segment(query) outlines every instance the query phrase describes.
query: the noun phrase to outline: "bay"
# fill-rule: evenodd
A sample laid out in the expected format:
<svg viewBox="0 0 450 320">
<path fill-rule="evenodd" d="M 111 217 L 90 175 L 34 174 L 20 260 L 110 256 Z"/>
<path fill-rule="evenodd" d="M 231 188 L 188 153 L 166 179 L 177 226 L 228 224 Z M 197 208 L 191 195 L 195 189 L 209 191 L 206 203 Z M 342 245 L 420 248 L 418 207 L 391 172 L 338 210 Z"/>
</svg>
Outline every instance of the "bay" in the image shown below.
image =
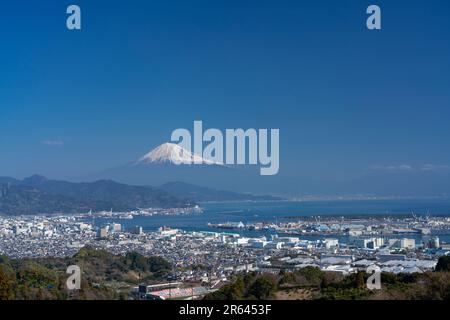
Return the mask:
<svg viewBox="0 0 450 320">
<path fill-rule="evenodd" d="M 245 223 L 258 222 L 276 222 L 301 220 L 301 218 L 317 216 L 325 217 L 329 216 L 372 216 L 385 215 L 392 216 L 411 215 L 411 211 L 418 216 L 427 214 L 431 215 L 450 216 L 450 199 L 399 199 L 394 200 L 350 200 L 328 201 L 287 201 L 253 202 L 201 203 L 204 212 L 200 214 L 171 216 L 137 216 L 133 219 L 97 218 L 93 221 L 94 225 L 99 226 L 112 222 L 121 223 L 124 228 L 135 226 L 142 226 L 145 231 L 154 231 L 163 226 L 181 229 L 187 231 L 207 231 L 220 232 L 227 231 L 208 227 L 208 223 L 241 222 Z M 239 231 L 231 230 L 231 232 L 249 236 L 270 235 L 270 231 Z M 309 236 L 304 238 L 310 240 L 322 239 L 324 236 Z M 450 242 L 450 236 L 444 235 L 439 237 L 446 242 Z M 407 236 L 421 240 L 422 236 Z M 341 236 L 340 240 L 348 240 L 347 236 Z"/>
</svg>

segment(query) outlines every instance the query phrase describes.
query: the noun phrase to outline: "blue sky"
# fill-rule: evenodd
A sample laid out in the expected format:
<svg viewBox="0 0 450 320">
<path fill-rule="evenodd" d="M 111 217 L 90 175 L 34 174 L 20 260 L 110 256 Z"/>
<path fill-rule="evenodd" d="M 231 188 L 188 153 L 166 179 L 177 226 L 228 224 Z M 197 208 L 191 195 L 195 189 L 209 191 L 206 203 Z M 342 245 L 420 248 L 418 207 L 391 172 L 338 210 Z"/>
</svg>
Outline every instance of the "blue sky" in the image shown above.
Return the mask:
<svg viewBox="0 0 450 320">
<path fill-rule="evenodd" d="M 0 175 L 23 177 L 37 172 L 56 178 L 70 178 L 129 162 L 169 139 L 172 129 L 191 128 L 194 120 L 203 120 L 204 126 L 218 128 L 280 128 L 281 149 L 279 174 L 308 179 L 337 179 L 362 176 L 372 169 L 395 168 L 404 165 L 416 168 L 429 164 L 444 167 L 450 164 L 450 40 L 450 2 L 446 0 L 380 1 L 337 0 L 333 1 L 176 0 L 168 1 L 29 1 L 17 0 L 2 4 L 0 12 Z M 82 31 L 68 31 L 65 26 L 66 7 L 71 3 L 80 5 L 82 12 Z M 382 10 L 382 31 L 370 31 L 365 27 L 366 9 L 369 4 L 378 4 Z"/>
</svg>

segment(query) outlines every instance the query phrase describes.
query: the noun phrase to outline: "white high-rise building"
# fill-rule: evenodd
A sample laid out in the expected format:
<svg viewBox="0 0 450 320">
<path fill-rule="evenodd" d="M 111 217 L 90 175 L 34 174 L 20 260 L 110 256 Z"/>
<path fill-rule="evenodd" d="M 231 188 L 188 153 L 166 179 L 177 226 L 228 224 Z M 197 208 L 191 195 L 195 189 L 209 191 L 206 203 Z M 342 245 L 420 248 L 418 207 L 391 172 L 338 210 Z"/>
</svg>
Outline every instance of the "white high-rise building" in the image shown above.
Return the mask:
<svg viewBox="0 0 450 320">
<path fill-rule="evenodd" d="M 338 239 L 325 239 L 324 242 L 323 242 L 326 248 L 329 249 L 337 247 L 339 244 Z"/>
<path fill-rule="evenodd" d="M 415 247 L 415 241 L 414 239 L 410 239 L 404 238 L 400 240 L 400 247 L 403 249 L 414 249 Z"/>
<path fill-rule="evenodd" d="M 114 232 L 120 232 L 121 230 L 121 224 L 116 223 L 112 223 L 111 226 L 111 231 Z"/>
</svg>

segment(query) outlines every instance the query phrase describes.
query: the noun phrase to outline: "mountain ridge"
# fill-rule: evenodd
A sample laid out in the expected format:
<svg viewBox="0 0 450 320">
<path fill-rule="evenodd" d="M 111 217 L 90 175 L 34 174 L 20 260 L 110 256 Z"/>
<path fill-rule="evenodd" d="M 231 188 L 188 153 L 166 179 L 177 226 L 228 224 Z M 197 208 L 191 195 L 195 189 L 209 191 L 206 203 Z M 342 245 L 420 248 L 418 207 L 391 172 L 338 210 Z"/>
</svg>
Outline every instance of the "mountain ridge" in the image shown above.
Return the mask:
<svg viewBox="0 0 450 320">
<path fill-rule="evenodd" d="M 165 143 L 158 146 L 147 153 L 136 161 L 135 164 L 168 163 L 179 165 L 201 164 L 212 165 L 223 165 L 223 163 L 211 160 L 203 157 L 197 154 L 193 153 L 186 149 L 176 144 L 172 143 Z"/>
<path fill-rule="evenodd" d="M 169 182 L 159 186 L 159 188 L 176 196 L 198 202 L 227 201 L 276 201 L 283 200 L 282 198 L 269 195 L 257 195 L 221 190 L 200 186 L 179 181 L 175 181 L 173 182 Z"/>
<path fill-rule="evenodd" d="M 5 177 L 0 177 L 0 213 L 11 215 L 23 214 L 58 213 L 77 213 L 91 210 L 100 211 L 113 209 L 119 211 L 129 211 L 141 208 L 158 207 L 162 208 L 175 207 L 190 207 L 196 204 L 186 199 L 178 198 L 164 191 L 153 187 L 137 186 L 132 186 L 108 180 L 100 180 L 93 182 L 87 182 L 79 183 L 56 180 L 49 180 L 42 176 L 35 175 L 21 180 Z"/>
<path fill-rule="evenodd" d="M 71 182 L 60 180 L 54 180 L 38 175 L 34 175 L 21 180 L 9 177 L 0 177 L 0 214 L 15 215 L 65 213 L 82 213 L 90 210 L 97 211 L 113 210 L 120 211 L 129 211 L 144 208 L 157 207 L 161 208 L 176 207 L 192 207 L 199 202 L 218 201 L 255 201 L 282 200 L 281 198 L 270 196 L 261 196 L 214 189 L 178 181 L 164 184 L 158 187 L 148 186 L 138 186 L 121 183 L 106 179 L 89 182 Z"/>
</svg>

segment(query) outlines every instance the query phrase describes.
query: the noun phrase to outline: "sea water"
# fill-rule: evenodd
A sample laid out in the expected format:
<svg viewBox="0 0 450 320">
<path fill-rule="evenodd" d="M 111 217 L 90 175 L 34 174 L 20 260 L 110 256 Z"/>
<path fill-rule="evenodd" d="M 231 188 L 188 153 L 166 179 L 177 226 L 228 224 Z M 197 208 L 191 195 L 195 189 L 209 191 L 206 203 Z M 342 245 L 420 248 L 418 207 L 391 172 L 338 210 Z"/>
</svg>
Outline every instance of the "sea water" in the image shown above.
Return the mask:
<svg viewBox="0 0 450 320">
<path fill-rule="evenodd" d="M 366 200 L 332 201 L 294 201 L 248 202 L 206 203 L 200 204 L 204 211 L 200 214 L 172 216 L 136 216 L 131 220 L 111 218 L 100 218 L 94 219 L 94 224 L 98 226 L 113 222 L 121 223 L 124 228 L 139 225 L 146 231 L 154 231 L 163 226 L 181 229 L 187 231 L 200 231 L 231 232 L 249 236 L 268 235 L 270 231 L 224 230 L 216 229 L 208 227 L 208 223 L 240 222 L 246 223 L 259 222 L 272 222 L 295 221 L 305 217 L 322 216 L 320 217 L 341 216 L 346 217 L 388 215 L 394 217 L 398 215 L 408 215 L 412 216 L 411 211 L 417 216 L 432 215 L 443 215 L 450 216 L 450 199 L 425 199 L 421 200 Z M 441 240 L 450 242 L 450 235 L 440 235 Z M 310 240 L 322 238 L 324 236 L 309 236 L 304 238 Z M 407 235 L 406 237 L 420 239 L 420 236 Z M 347 236 L 337 237 L 344 241 Z"/>
</svg>

